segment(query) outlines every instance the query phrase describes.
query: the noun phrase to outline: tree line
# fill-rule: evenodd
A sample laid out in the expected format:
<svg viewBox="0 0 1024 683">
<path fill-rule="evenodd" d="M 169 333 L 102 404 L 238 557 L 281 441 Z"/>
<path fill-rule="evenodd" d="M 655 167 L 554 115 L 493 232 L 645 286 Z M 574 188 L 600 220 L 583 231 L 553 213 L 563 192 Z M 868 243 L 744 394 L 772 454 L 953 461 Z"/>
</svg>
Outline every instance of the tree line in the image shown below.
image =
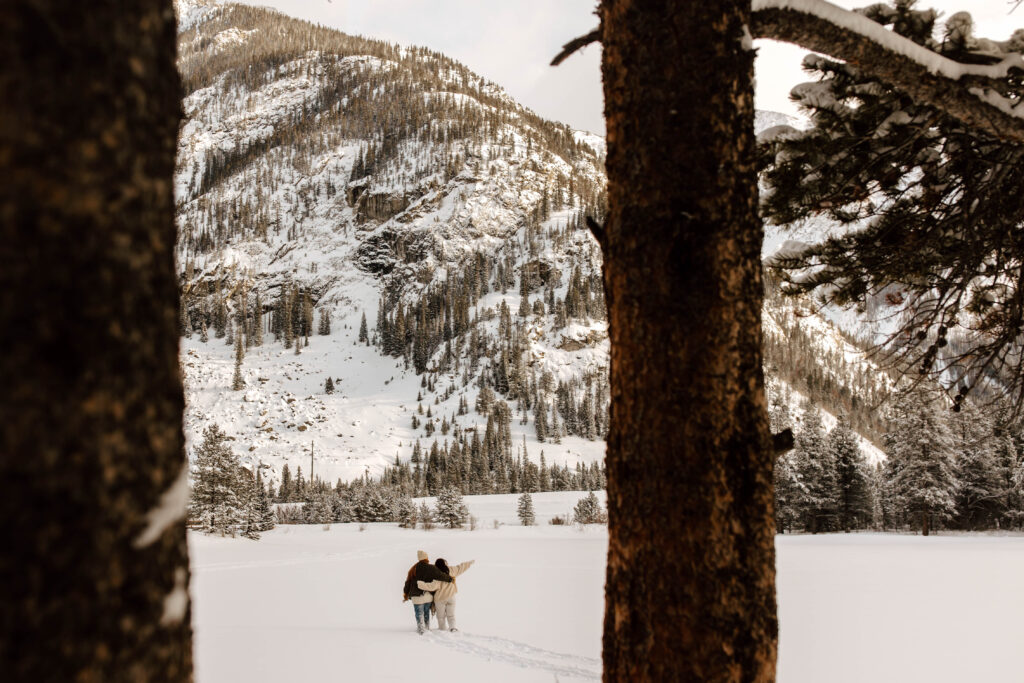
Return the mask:
<svg viewBox="0 0 1024 683">
<path fill-rule="evenodd" d="M 989 529 L 1017 529 L 1024 525 L 1024 431 L 1012 423 L 1010 406 L 992 416 L 967 403 L 960 412 L 953 412 L 939 400 L 923 391 L 913 391 L 900 396 L 889 416 L 890 431 L 883 435 L 887 459 L 872 466 L 867 462 L 848 421 L 840 415 L 834 428 L 826 433 L 817 407 L 807 407 L 796 431 L 795 449 L 778 457 L 775 468 L 775 516 L 777 531 L 834 532 L 861 529 L 892 530 L 918 529 L 925 535 L 936 529 L 982 530 Z M 769 413 L 774 431 L 792 426 L 788 405 L 783 395 L 773 396 Z"/>
</svg>

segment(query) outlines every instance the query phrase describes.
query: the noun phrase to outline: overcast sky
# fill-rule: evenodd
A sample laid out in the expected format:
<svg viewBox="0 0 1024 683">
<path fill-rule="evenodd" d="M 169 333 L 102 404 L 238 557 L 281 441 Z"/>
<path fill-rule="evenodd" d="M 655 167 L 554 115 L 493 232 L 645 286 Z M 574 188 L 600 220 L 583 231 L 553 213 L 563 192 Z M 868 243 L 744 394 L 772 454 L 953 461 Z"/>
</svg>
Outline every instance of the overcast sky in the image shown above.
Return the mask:
<svg viewBox="0 0 1024 683">
<path fill-rule="evenodd" d="M 243 0 L 249 4 L 271 6 L 291 16 L 306 19 L 347 32 L 406 45 L 421 45 L 442 52 L 503 87 L 519 102 L 547 118 L 561 121 L 580 129 L 604 134 L 599 45 L 590 45 L 555 69 L 547 65 L 564 43 L 596 27 L 595 0 Z M 788 91 L 806 78 L 798 67 L 806 50 L 758 40 L 756 107 L 788 113 L 796 112 L 788 99 Z M 1011 4 L 1005 0 L 920 0 L 921 7 L 934 7 L 947 15 L 968 7 L 974 17 L 981 36 L 1004 41 L 1016 27 L 1024 27 L 1024 7 L 1010 15 Z M 871 4 L 870 0 L 836 0 L 836 4 L 849 8 Z"/>
</svg>

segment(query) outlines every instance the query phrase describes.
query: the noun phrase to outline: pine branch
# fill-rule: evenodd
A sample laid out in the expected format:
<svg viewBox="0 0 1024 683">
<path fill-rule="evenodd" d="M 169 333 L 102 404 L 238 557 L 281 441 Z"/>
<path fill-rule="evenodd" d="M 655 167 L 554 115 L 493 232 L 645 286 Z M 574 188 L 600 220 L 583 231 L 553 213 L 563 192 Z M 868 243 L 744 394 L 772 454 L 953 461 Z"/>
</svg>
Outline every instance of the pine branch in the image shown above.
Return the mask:
<svg viewBox="0 0 1024 683">
<path fill-rule="evenodd" d="M 601 42 L 601 28 L 599 26 L 587 34 L 576 38 L 570 41 L 564 45 L 560 53 L 554 58 L 550 64 L 552 66 L 557 66 L 574 53 L 586 46 L 594 42 Z"/>
<path fill-rule="evenodd" d="M 1003 94 L 1008 73 L 1024 71 L 1024 62 L 1018 54 L 1012 54 L 997 65 L 972 65 L 955 62 L 922 47 L 858 14 L 841 9 L 822 0 L 754 0 L 750 27 L 753 36 L 787 42 L 846 61 L 863 72 L 907 94 L 920 104 L 931 106 L 996 139 L 1014 143 L 1024 143 L 1024 108 L 1016 107 L 1017 102 Z"/>
</svg>

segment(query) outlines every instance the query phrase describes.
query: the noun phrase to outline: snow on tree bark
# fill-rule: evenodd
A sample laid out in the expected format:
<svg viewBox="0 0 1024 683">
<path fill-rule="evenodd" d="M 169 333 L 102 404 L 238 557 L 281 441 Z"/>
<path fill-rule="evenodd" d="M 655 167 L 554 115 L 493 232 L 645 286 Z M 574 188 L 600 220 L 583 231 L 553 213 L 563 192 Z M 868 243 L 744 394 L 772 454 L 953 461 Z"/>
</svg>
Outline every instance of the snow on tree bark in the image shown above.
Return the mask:
<svg viewBox="0 0 1024 683">
<path fill-rule="evenodd" d="M 10 337 L 0 363 L 5 385 L 0 397 L 0 477 L 8 489 L 0 500 L 6 527 L 4 551 L 0 557 L 0 667 L 6 680 L 117 681 L 191 681 L 191 623 L 187 592 L 189 568 L 183 515 L 170 514 L 153 542 L 146 523 L 185 466 L 182 426 L 183 395 L 178 363 L 179 297 L 173 254 L 175 236 L 172 179 L 180 106 L 175 54 L 176 26 L 171 1 L 61 3 L 14 0 L 0 4 L 0 88 L 4 101 L 0 117 L 0 320 Z"/>
<path fill-rule="evenodd" d="M 762 290 L 753 126 L 753 53 L 743 47 L 750 2 L 695 3 L 606 0 L 601 4 L 609 209 L 606 227 L 598 231 L 604 254 L 604 278 L 610 327 L 612 404 L 608 442 L 609 547 L 603 659 L 605 681 L 728 680 L 771 681 L 774 677 L 778 633 L 775 607 L 772 490 L 772 456 L 763 387 L 760 317 Z"/>
</svg>

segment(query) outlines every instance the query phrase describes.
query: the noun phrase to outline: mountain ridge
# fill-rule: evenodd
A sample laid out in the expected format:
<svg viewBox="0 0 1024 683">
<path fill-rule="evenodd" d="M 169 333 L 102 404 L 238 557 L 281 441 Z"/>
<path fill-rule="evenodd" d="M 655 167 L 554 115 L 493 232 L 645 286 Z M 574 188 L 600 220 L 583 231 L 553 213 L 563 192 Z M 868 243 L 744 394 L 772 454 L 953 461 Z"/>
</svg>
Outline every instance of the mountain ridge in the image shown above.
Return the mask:
<svg viewBox="0 0 1024 683">
<path fill-rule="evenodd" d="M 598 246 L 582 218 L 603 215 L 603 138 L 545 120 L 514 102 L 504 91 L 439 53 L 342 34 L 262 8 L 179 0 L 180 63 L 186 90 L 176 183 L 184 338 L 182 355 L 187 391 L 186 433 L 191 441 L 213 420 L 231 435 L 247 466 L 274 480 L 284 465 L 307 472 L 311 454 L 316 475 L 330 481 L 374 475 L 410 456 L 415 443 L 450 442 L 487 431 L 494 402 L 507 401 L 505 455 L 574 466 L 602 460 L 607 419 L 608 346 Z M 231 338 L 244 337 L 239 390 L 233 391 Z M 757 130 L 793 121 L 772 111 L 757 113 Z M 332 334 L 319 335 L 314 316 L 326 317 Z M 498 391 L 477 413 L 480 393 Z M 296 355 L 294 342 L 305 338 L 311 344 Z M 328 376 L 337 388 L 326 394 Z"/>
</svg>

